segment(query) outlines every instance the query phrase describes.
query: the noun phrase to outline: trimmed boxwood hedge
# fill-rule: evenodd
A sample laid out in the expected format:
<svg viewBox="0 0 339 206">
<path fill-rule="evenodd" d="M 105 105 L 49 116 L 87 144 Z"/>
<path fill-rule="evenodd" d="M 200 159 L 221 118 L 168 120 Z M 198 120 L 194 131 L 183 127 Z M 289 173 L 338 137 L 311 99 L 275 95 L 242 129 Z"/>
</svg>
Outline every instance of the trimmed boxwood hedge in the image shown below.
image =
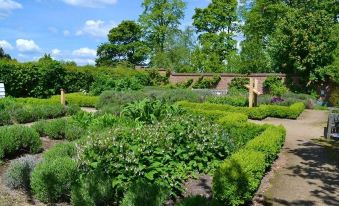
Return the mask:
<svg viewBox="0 0 339 206">
<path fill-rule="evenodd" d="M 230 112 L 242 113 L 247 114 L 250 119 L 257 119 L 261 120 L 267 117 L 274 117 L 281 118 L 296 119 L 304 110 L 306 106 L 302 103 L 295 103 L 288 107 L 284 106 L 272 105 L 261 105 L 258 107 L 249 108 L 247 107 L 237 107 L 229 105 L 218 104 L 204 103 L 194 103 L 186 101 L 177 102 L 178 106 L 185 108 L 189 110 L 194 110 L 198 109 L 203 110 L 217 110 L 221 111 Z"/>
<path fill-rule="evenodd" d="M 259 151 L 265 154 L 266 158 L 266 165 L 269 166 L 276 159 L 277 155 L 280 151 L 282 146 L 284 143 L 286 132 L 283 126 L 277 126 L 279 127 L 273 126 L 269 126 L 263 133 L 257 137 L 251 140 L 246 144 L 245 148 L 248 149 L 252 150 Z"/>
<path fill-rule="evenodd" d="M 213 120 L 223 119 L 220 121 L 227 122 L 245 122 L 248 120 L 248 116 L 245 114 L 241 113 L 227 112 L 216 110 L 207 110 L 197 109 L 193 109 L 189 111 L 192 112 L 194 114 L 202 115 Z"/>
<path fill-rule="evenodd" d="M 213 180 L 213 194 L 216 199 L 228 205 L 241 205 L 251 200 L 253 195 L 257 189 L 264 174 L 266 169 L 268 169 L 273 161 L 277 156 L 284 142 L 286 131 L 282 126 L 266 126 L 266 130 L 258 136 L 247 143 L 245 147 L 225 160 L 215 172 Z"/>
<path fill-rule="evenodd" d="M 38 134 L 34 129 L 22 126 L 16 125 L 17 126 L 12 126 L 0 127 L 0 163 L 2 158 L 22 152 L 37 153 L 41 150 L 42 144 Z"/>
<path fill-rule="evenodd" d="M 213 197 L 220 201 L 221 201 L 228 205 L 241 205 L 252 198 L 253 193 L 255 192 L 259 185 L 262 177 L 265 171 L 265 155 L 261 152 L 250 150 L 240 150 L 222 163 L 219 169 L 217 169 L 214 175 L 213 180 Z"/>
</svg>

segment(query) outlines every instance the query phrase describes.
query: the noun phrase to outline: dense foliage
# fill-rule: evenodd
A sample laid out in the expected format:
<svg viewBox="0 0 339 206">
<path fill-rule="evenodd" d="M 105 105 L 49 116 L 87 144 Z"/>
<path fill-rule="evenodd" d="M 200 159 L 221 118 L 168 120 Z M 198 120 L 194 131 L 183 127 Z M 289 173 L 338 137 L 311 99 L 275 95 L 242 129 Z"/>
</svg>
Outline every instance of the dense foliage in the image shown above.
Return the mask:
<svg viewBox="0 0 339 206">
<path fill-rule="evenodd" d="M 19 154 L 20 153 L 38 153 L 41 149 L 42 143 L 39 137 L 38 133 L 36 133 L 34 129 L 18 125 L 20 126 L 12 126 L 0 127 L 0 161 L 1 163 L 2 159 L 10 156 L 14 156 Z"/>
<path fill-rule="evenodd" d="M 21 123 L 27 123 L 37 121 L 43 119 L 49 119 L 66 116 L 72 115 L 78 112 L 81 109 L 77 106 L 73 105 L 68 106 L 64 106 L 60 104 L 29 104 L 19 103 L 14 100 L 10 99 L 2 99 L 0 102 L 0 125 L 7 125 Z"/>
<path fill-rule="evenodd" d="M 99 98 L 98 104 L 97 106 L 103 110 L 112 112 L 116 113 L 120 113 L 125 105 L 132 103 L 136 101 L 140 101 L 146 98 L 155 99 L 169 103 L 174 103 L 178 101 L 187 100 L 194 102 L 202 102 L 210 94 L 197 92 L 187 89 L 176 89 L 156 88 L 150 87 L 152 88 L 145 88 L 141 90 L 137 91 L 122 92 L 118 91 L 107 91 L 102 93 Z"/>
<path fill-rule="evenodd" d="M 99 135 L 92 135 L 83 146 L 80 153 L 80 161 L 82 172 L 89 173 L 103 172 L 107 177 L 111 176 L 117 177 L 112 180 L 112 186 L 118 199 L 128 187 L 135 187 L 131 183 L 136 181 L 140 178 L 144 178 L 148 181 L 163 185 L 173 192 L 182 191 L 182 182 L 191 175 L 197 172 L 207 173 L 217 166 L 218 162 L 230 154 L 234 149 L 234 142 L 227 134 L 223 132 L 222 128 L 207 121 L 203 121 L 192 116 L 186 115 L 186 117 L 172 117 L 161 122 L 150 125 L 144 125 L 137 128 L 119 128 L 104 132 Z"/>
<path fill-rule="evenodd" d="M 244 149 L 239 151 L 224 161 L 215 173 L 213 181 L 213 193 L 215 198 L 228 205 L 242 205 L 251 200 L 254 193 L 258 187 L 266 169 L 269 168 L 272 162 L 280 151 L 285 138 L 285 130 L 281 125 L 280 127 L 270 126 L 260 135 L 247 143 Z"/>
<path fill-rule="evenodd" d="M 117 90 L 132 90 L 139 89 L 144 86 L 150 86 L 154 84 L 160 84 L 166 80 L 166 77 L 160 79 L 160 75 L 151 72 L 139 71 L 122 66 L 118 66 L 114 68 L 110 67 L 96 67 L 92 66 L 78 67 L 70 65 L 47 58 L 42 58 L 37 62 L 23 63 L 19 63 L 15 61 L 4 60 L 0 60 L 0 70 L 1 80 L 4 82 L 6 90 L 6 95 L 16 97 L 50 97 L 48 96 L 59 94 L 61 88 L 65 89 L 68 93 L 83 91 L 91 92 L 98 95 L 103 91 L 112 89 Z"/>
<path fill-rule="evenodd" d="M 254 119 L 263 119 L 267 117 L 287 118 L 291 119 L 295 119 L 305 110 L 305 106 L 302 102 L 295 103 L 288 107 L 284 106 L 274 105 L 261 105 L 258 107 L 249 108 L 247 107 L 237 107 L 229 105 L 225 105 L 208 103 L 195 103 L 184 101 L 176 103 L 181 107 L 185 108 L 189 110 L 195 109 L 212 110 L 218 110 L 228 112 L 235 112 L 247 114 L 249 118 Z"/>
<path fill-rule="evenodd" d="M 140 25 L 133 21 L 122 21 L 118 26 L 110 30 L 108 37 L 109 42 L 100 45 L 97 51 L 98 57 L 95 63 L 100 66 L 115 66 L 119 63 L 127 62 L 133 65 L 142 65 L 146 59 L 149 48 L 146 45 L 141 39 L 142 35 L 142 29 Z"/>
</svg>

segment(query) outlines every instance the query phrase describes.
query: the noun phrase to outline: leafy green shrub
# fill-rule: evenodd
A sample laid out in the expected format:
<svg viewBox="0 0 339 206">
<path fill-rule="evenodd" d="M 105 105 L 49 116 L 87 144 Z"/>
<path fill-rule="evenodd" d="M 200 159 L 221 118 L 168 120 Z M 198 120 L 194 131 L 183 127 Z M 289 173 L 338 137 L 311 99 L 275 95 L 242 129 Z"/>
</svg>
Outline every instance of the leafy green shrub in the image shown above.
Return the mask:
<svg viewBox="0 0 339 206">
<path fill-rule="evenodd" d="M 266 78 L 263 84 L 264 89 L 266 92 L 270 92 L 272 87 L 277 85 L 281 85 L 283 81 L 283 79 L 281 77 L 277 76 L 270 76 Z"/>
<path fill-rule="evenodd" d="M 210 200 L 205 197 L 201 196 L 192 196 L 194 197 L 190 197 L 186 198 L 174 206 L 222 206 L 222 204 L 221 203 L 216 201 L 217 200 Z"/>
<path fill-rule="evenodd" d="M 59 94 L 59 89 L 64 88 L 68 93 L 77 92 L 84 90 L 89 91 L 90 88 L 94 89 L 94 92 L 106 89 L 105 86 L 112 86 L 108 83 L 114 82 L 114 88 L 123 89 L 127 87 L 133 87 L 141 85 L 146 86 L 159 83 L 154 79 L 155 77 L 143 71 L 138 71 L 134 69 L 129 69 L 123 66 L 118 66 L 114 68 L 110 67 L 101 67 L 87 66 L 79 67 L 65 63 L 55 61 L 51 58 L 47 57 L 48 58 L 43 58 L 37 62 L 19 63 L 16 61 L 8 61 L 0 60 L 0 75 L 5 84 L 7 94 L 14 97 L 50 97 L 48 96 Z"/>
<path fill-rule="evenodd" d="M 176 86 L 176 87 L 186 89 L 184 88 L 189 88 L 192 84 L 193 83 L 193 79 L 189 79 L 189 80 L 182 82 L 177 83 Z"/>
<path fill-rule="evenodd" d="M 248 97 L 242 96 L 235 96 L 231 95 L 229 96 L 211 97 L 207 100 L 208 102 L 216 104 L 228 104 L 234 106 L 241 106 L 243 107 L 248 105 Z"/>
<path fill-rule="evenodd" d="M 134 77 L 126 77 L 119 79 L 114 79 L 109 75 L 99 75 L 101 76 L 97 76 L 93 84 L 91 85 L 90 92 L 95 95 L 99 95 L 104 91 L 110 90 L 119 91 L 134 90 L 138 90 L 142 88 L 142 86 L 138 79 Z"/>
<path fill-rule="evenodd" d="M 266 125 L 258 125 L 254 123 L 246 122 L 234 122 L 226 121 L 222 118 L 218 120 L 218 122 L 223 128 L 225 132 L 229 134 L 230 138 L 232 138 L 233 141 L 237 149 L 241 148 L 250 140 L 254 138 L 260 134 L 266 129 Z"/>
<path fill-rule="evenodd" d="M 22 189 L 29 190 L 30 188 L 30 180 L 31 174 L 36 165 L 39 161 L 37 157 L 32 155 L 28 155 L 12 161 L 9 166 L 4 176 L 4 181 L 7 187 L 11 188 L 12 189 L 17 189 L 21 188 Z"/>
<path fill-rule="evenodd" d="M 62 158 L 67 157 L 72 158 L 76 155 L 77 151 L 75 143 L 74 143 L 70 142 L 72 143 L 62 143 L 54 145 L 54 146 L 45 152 L 43 154 L 43 159 L 48 162 L 49 162 L 55 159 L 56 158 Z"/>
<path fill-rule="evenodd" d="M 137 121 L 148 123 L 152 123 L 156 121 L 158 121 L 164 118 L 169 115 L 177 114 L 181 113 L 180 112 L 179 108 L 172 106 L 169 105 L 161 101 L 157 100 L 144 99 L 142 101 L 129 104 L 125 106 L 121 114 L 126 117 L 128 117 Z"/>
<path fill-rule="evenodd" d="M 263 84 L 265 92 L 267 92 L 275 96 L 280 97 L 288 92 L 288 90 L 286 86 L 284 85 L 283 80 L 281 77 L 277 76 L 271 76 L 267 77 Z"/>
<path fill-rule="evenodd" d="M 182 183 L 193 173 L 207 173 L 214 169 L 223 159 L 234 151 L 234 143 L 224 131 L 222 127 L 209 121 L 203 117 L 197 117 L 189 115 L 184 116 L 168 117 L 160 122 L 150 125 L 143 124 L 136 127 L 120 127 L 94 134 L 90 134 L 88 138 L 84 139 L 80 146 L 79 162 L 82 173 L 89 174 L 102 171 L 107 175 L 114 178 L 112 183 L 116 195 L 129 188 L 131 184 L 141 178 L 145 179 L 151 183 L 157 183 L 170 186 L 172 194 L 182 191 Z M 117 196 L 117 200 L 120 200 L 121 196 Z"/>
<path fill-rule="evenodd" d="M 114 201 L 116 196 L 113 189 L 112 184 L 112 179 L 104 175 L 100 174 L 100 172 L 96 172 L 89 174 L 80 176 L 78 180 L 74 185 L 72 189 L 71 196 L 71 201 L 72 205 L 111 205 Z"/>
<path fill-rule="evenodd" d="M 266 155 L 266 165 L 268 166 L 276 159 L 277 155 L 280 151 L 285 139 L 286 132 L 283 126 L 278 126 L 280 127 L 269 127 L 261 134 L 257 137 L 251 140 L 247 143 L 245 148 L 251 150 L 259 151 Z"/>
<path fill-rule="evenodd" d="M 167 103 L 174 103 L 178 101 L 182 101 L 185 100 L 193 102 L 201 102 L 205 99 L 204 95 L 200 94 L 197 92 L 187 89 L 171 89 L 169 90 L 165 90 L 157 96 L 155 96 L 156 98 L 166 102 Z"/>
<path fill-rule="evenodd" d="M 271 88 L 271 89 L 270 93 L 275 96 L 280 97 L 288 92 L 288 90 L 286 86 L 282 85 L 273 85 Z"/>
<path fill-rule="evenodd" d="M 260 95 L 258 98 L 258 105 L 267 104 L 277 105 L 284 106 L 289 106 L 295 103 L 302 102 L 303 102 L 307 109 L 314 109 L 312 108 L 312 104 L 314 104 L 315 100 L 315 98 L 310 95 L 304 94 L 299 94 L 290 92 L 286 92 L 288 93 L 282 95 L 281 98 L 284 101 L 272 101 L 274 97 L 274 96 L 268 94 L 264 95 Z"/>
<path fill-rule="evenodd" d="M 215 88 L 217 86 L 221 79 L 220 75 L 216 75 L 214 76 L 210 79 L 205 79 L 204 76 L 202 76 L 193 84 L 192 88 L 197 89 L 208 89 Z"/>
<path fill-rule="evenodd" d="M 275 105 L 261 105 L 258 107 L 251 108 L 243 107 L 236 107 L 229 105 L 216 104 L 206 103 L 194 103 L 185 101 L 181 101 L 176 103 L 180 107 L 191 110 L 197 109 L 202 110 L 217 110 L 221 111 L 230 112 L 242 113 L 247 114 L 250 119 L 263 119 L 267 117 L 287 118 L 291 119 L 295 119 L 302 113 L 306 106 L 302 103 L 296 103 L 288 107 Z"/>
<path fill-rule="evenodd" d="M 75 105 L 83 107 L 95 107 L 97 103 L 99 97 L 97 96 L 92 96 L 87 94 L 81 93 L 66 93 L 66 103 L 70 105 Z M 15 102 L 27 104 L 40 105 L 60 105 L 60 95 L 55 95 L 50 98 L 46 99 L 32 98 L 17 98 L 16 97 Z"/>
<path fill-rule="evenodd" d="M 193 109 L 195 110 L 190 110 L 188 111 L 194 114 L 202 115 L 213 120 L 223 119 L 220 121 L 225 122 L 245 122 L 248 120 L 248 116 L 246 114 L 230 112 L 227 112 L 215 110 L 205 110 Z"/>
<path fill-rule="evenodd" d="M 37 105 L 17 103 L 13 103 L 5 108 L 4 110 L 0 111 L 0 116 L 5 117 L 2 119 L 0 119 L 0 125 L 5 125 L 19 123 L 27 123 L 32 122 L 43 119 L 49 119 L 72 115 L 78 112 L 80 109 L 78 106 L 72 105 L 65 107 L 61 105 Z"/>
<path fill-rule="evenodd" d="M 126 192 L 124 197 L 120 205 L 123 206 L 146 206 L 144 205 L 160 206 L 164 205 L 169 196 L 169 190 L 164 187 L 153 183 L 149 183 L 145 181 L 138 181 L 135 183 L 133 183 L 128 191 Z"/>
<path fill-rule="evenodd" d="M 111 91 L 105 91 L 100 95 L 98 103 L 98 108 L 108 107 L 112 109 L 114 110 L 112 111 L 120 112 L 123 106 L 129 103 L 131 103 L 135 101 L 139 101 L 144 99 L 147 98 L 147 94 L 141 91 L 131 91 L 127 92 Z"/>
<path fill-rule="evenodd" d="M 263 153 L 251 150 L 241 150 L 236 153 L 232 155 L 229 159 L 226 159 L 216 171 L 213 178 L 213 197 L 227 205 L 241 205 L 252 199 L 252 196 L 257 189 L 264 174 L 265 170 L 265 156 Z"/>
<path fill-rule="evenodd" d="M 236 77 L 232 79 L 230 85 L 229 83 L 228 87 L 231 91 L 233 89 L 241 91 L 245 91 L 248 89 L 244 86 L 249 84 L 249 78 L 245 77 Z"/>
<path fill-rule="evenodd" d="M 64 134 L 66 139 L 70 141 L 76 140 L 81 138 L 86 132 L 86 129 L 82 127 L 76 123 L 74 123 L 71 121 L 67 121 L 65 128 Z"/>
<path fill-rule="evenodd" d="M 281 126 L 264 125 L 257 128 L 265 129 L 260 135 L 251 140 L 246 144 L 245 148 L 240 150 L 227 159 L 225 161 L 216 171 L 213 180 L 213 196 L 217 199 L 228 205 L 242 205 L 249 201 L 259 185 L 265 171 L 271 164 L 279 152 L 283 144 L 286 133 L 285 129 Z M 230 126 L 228 123 L 224 126 Z"/>
<path fill-rule="evenodd" d="M 46 120 L 38 122 L 32 126 L 38 132 L 41 137 L 47 136 L 52 139 L 65 139 L 65 133 L 67 120 L 65 119 L 57 119 L 53 120 L 47 121 Z"/>
<path fill-rule="evenodd" d="M 11 155 L 24 151 L 31 153 L 36 153 L 40 151 L 41 149 L 42 143 L 39 137 L 38 133 L 36 133 L 34 129 L 23 126 L 16 126 L 0 127 L 0 160 L 5 157 Z"/>
<path fill-rule="evenodd" d="M 100 131 L 103 129 L 107 128 L 112 127 L 115 125 L 120 125 L 122 118 L 120 118 L 114 115 L 110 114 L 104 114 L 94 118 L 89 126 L 91 131 Z"/>
<path fill-rule="evenodd" d="M 77 177 L 77 166 L 74 160 L 68 157 L 59 157 L 49 161 L 44 161 L 37 165 L 34 170 L 32 174 L 31 181 L 31 186 L 34 196 L 41 201 L 47 203 L 53 203 L 70 200 L 70 196 L 71 188 L 75 181 Z"/>
</svg>

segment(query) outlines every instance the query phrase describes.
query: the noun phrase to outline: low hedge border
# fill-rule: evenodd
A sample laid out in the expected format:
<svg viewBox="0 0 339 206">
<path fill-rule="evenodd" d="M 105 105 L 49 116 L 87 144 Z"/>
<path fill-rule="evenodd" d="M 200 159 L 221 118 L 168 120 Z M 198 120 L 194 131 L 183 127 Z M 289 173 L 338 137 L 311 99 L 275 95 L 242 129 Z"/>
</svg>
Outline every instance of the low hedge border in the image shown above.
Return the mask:
<svg viewBox="0 0 339 206">
<path fill-rule="evenodd" d="M 94 96 L 88 95 L 81 93 L 68 93 L 70 94 L 66 94 L 66 103 L 72 105 L 77 105 L 81 107 L 96 107 L 97 103 L 99 99 L 99 96 Z M 55 95 L 48 99 L 30 98 L 18 98 L 14 99 L 16 102 L 30 104 L 37 104 L 42 105 L 46 104 L 55 105 L 60 104 L 60 95 Z"/>
<path fill-rule="evenodd" d="M 44 119 L 52 119 L 60 117 L 69 116 L 77 113 L 81 109 L 75 105 L 66 106 L 58 105 L 35 105 L 31 104 L 27 105 L 23 105 L 14 103 L 14 104 L 7 108 L 0 110 L 0 126 L 6 125 L 17 124 L 28 123 L 33 122 Z"/>
<path fill-rule="evenodd" d="M 266 171 L 277 156 L 284 142 L 286 131 L 282 126 L 266 126 L 266 130 L 258 136 L 247 143 L 244 148 L 235 153 L 225 160 L 215 172 L 213 180 L 213 189 L 212 189 L 214 198 L 228 205 L 236 206 L 244 204 L 252 199 L 253 195 L 257 189 Z"/>
<path fill-rule="evenodd" d="M 13 155 L 17 153 L 27 152 L 30 153 L 37 153 L 41 150 L 42 146 L 42 142 L 39 137 L 38 133 L 33 129 L 28 127 L 17 125 L 13 126 L 0 127 L 0 160 L 8 156 Z"/>
<path fill-rule="evenodd" d="M 247 122 L 248 118 L 249 117 L 245 114 L 241 113 L 228 112 L 216 110 L 212 110 L 194 109 L 190 109 L 190 112 L 194 113 L 192 114 L 202 115 L 213 120 L 217 120 L 223 122 Z"/>
<path fill-rule="evenodd" d="M 229 105 L 218 104 L 206 103 L 194 103 L 186 101 L 176 102 L 178 106 L 185 108 L 189 110 L 217 110 L 221 111 L 228 112 L 242 113 L 247 114 L 250 119 L 257 119 L 259 120 L 264 119 L 267 117 L 286 118 L 290 119 L 294 119 L 298 118 L 300 114 L 304 111 L 305 107 L 304 103 L 298 102 L 300 103 L 295 103 L 288 107 L 284 106 L 274 105 L 261 105 L 258 107 L 249 108 L 247 107 L 237 107 Z"/>
</svg>

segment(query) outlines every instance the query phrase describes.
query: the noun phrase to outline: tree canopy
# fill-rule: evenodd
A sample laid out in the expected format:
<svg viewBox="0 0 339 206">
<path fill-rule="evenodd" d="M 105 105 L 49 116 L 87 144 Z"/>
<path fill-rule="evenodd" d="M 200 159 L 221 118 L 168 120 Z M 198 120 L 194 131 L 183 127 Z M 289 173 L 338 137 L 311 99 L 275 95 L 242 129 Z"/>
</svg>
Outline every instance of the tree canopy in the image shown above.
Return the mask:
<svg viewBox="0 0 339 206">
<path fill-rule="evenodd" d="M 96 61 L 97 65 L 104 66 L 110 66 L 118 64 L 118 63 L 127 62 L 134 65 L 140 65 L 144 63 L 148 55 L 149 49 L 145 43 L 142 39 L 142 27 L 134 21 L 122 21 L 118 26 L 110 30 L 108 37 L 108 42 L 100 45 L 97 50 L 97 55 L 98 57 Z"/>
<path fill-rule="evenodd" d="M 1 46 L 0 48 L 0 59 L 11 59 L 11 56 L 9 54 L 5 53 L 5 52 Z"/>
<path fill-rule="evenodd" d="M 108 36 L 108 42 L 99 46 L 97 51 L 98 55 L 97 65 L 113 65 L 123 62 L 127 62 L 133 65 L 146 64 L 152 67 L 162 67 L 176 71 L 201 72 L 231 72 L 242 73 L 265 72 L 281 72 L 301 76 L 311 82 L 335 80 L 338 76 L 338 18 L 339 8 L 337 0 L 242 0 L 211 0 L 206 8 L 196 8 L 193 17 L 193 24 L 183 29 L 182 24 L 186 6 L 185 0 L 144 0 L 142 4 L 143 11 L 139 18 L 138 22 L 124 21 L 117 27 L 112 29 Z"/>
</svg>

